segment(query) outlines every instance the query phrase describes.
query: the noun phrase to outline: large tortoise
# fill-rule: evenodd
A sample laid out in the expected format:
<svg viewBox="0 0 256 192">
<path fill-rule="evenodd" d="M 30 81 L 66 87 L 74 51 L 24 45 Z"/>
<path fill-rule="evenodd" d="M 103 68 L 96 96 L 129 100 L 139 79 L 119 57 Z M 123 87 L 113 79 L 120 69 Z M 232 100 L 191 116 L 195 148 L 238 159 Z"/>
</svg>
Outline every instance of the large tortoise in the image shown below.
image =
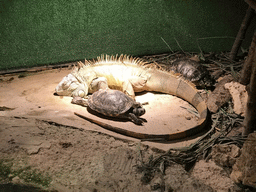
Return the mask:
<svg viewBox="0 0 256 192">
<path fill-rule="evenodd" d="M 117 90 L 107 89 L 101 89 L 91 94 L 93 95 L 89 96 L 88 101 L 82 98 L 78 97 L 74 97 L 71 103 L 78 104 L 83 106 L 87 106 L 91 109 L 97 112 L 106 116 L 108 116 L 122 118 L 131 120 L 134 123 L 138 125 L 142 125 L 145 120 L 144 120 L 138 117 L 144 114 L 145 114 L 145 110 L 140 103 L 135 101 L 127 95 L 122 92 Z"/>
</svg>

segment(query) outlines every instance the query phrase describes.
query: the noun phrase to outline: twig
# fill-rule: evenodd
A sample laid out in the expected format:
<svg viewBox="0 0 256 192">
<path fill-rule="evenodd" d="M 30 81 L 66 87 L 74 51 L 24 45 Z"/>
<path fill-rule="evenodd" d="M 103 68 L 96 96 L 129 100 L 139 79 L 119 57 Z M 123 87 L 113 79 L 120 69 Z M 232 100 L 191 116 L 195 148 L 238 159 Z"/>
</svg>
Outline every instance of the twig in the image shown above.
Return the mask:
<svg viewBox="0 0 256 192">
<path fill-rule="evenodd" d="M 184 54 L 187 54 L 182 48 L 176 38 L 174 37 L 175 40 L 177 44 L 181 50 Z M 189 55 L 191 55 L 190 53 Z"/>
<path fill-rule="evenodd" d="M 173 54 L 174 52 L 165 40 L 161 37 L 161 38 L 163 41 L 168 47 Z"/>
<path fill-rule="evenodd" d="M 193 110 L 183 106 L 179 106 L 184 109 L 185 109 L 190 113 L 198 117 L 200 117 L 200 116 L 197 111 Z"/>
</svg>

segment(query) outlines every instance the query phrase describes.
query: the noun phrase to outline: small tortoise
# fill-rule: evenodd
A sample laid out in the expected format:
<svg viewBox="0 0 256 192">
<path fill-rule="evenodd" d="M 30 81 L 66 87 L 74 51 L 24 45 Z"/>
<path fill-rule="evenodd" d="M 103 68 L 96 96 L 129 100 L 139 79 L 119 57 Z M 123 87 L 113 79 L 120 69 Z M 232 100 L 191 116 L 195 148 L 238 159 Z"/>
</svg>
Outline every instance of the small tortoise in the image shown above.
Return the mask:
<svg viewBox="0 0 256 192">
<path fill-rule="evenodd" d="M 78 104 L 84 106 L 89 106 L 89 108 L 97 112 L 106 116 L 116 117 L 128 119 L 138 125 L 142 125 L 145 120 L 137 117 L 145 114 L 145 110 L 139 102 L 136 102 L 131 98 L 127 95 L 122 92 L 117 90 L 107 89 L 101 89 L 91 94 L 93 95 L 89 96 L 88 101 L 82 98 L 78 97 L 74 97 L 72 101 L 73 104 Z"/>
<path fill-rule="evenodd" d="M 179 73 L 188 80 L 192 82 L 197 86 L 203 88 L 208 87 L 212 87 L 214 84 L 215 83 L 208 70 L 203 65 L 198 63 L 198 62 L 188 59 L 176 59 L 172 64 L 171 70 L 172 70 L 177 73 Z"/>
</svg>

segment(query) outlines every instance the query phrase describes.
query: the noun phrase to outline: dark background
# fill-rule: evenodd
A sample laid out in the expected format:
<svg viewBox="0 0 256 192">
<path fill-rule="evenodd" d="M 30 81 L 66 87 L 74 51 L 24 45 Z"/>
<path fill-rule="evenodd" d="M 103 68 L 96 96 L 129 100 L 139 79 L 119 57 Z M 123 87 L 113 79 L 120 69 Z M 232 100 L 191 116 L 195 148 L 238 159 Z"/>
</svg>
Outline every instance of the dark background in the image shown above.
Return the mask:
<svg viewBox="0 0 256 192">
<path fill-rule="evenodd" d="M 80 60 L 85 58 L 90 59 L 103 54 L 129 54 L 135 56 L 170 52 L 169 46 L 174 51 L 180 50 L 198 52 L 202 50 L 206 52 L 210 52 L 230 51 L 231 48 L 248 6 L 243 0 L 68 0 L 2 0 L 0 4 L 0 70 L 36 66 Z M 249 47 L 253 32 L 252 25 L 242 46 L 246 49 Z"/>
</svg>

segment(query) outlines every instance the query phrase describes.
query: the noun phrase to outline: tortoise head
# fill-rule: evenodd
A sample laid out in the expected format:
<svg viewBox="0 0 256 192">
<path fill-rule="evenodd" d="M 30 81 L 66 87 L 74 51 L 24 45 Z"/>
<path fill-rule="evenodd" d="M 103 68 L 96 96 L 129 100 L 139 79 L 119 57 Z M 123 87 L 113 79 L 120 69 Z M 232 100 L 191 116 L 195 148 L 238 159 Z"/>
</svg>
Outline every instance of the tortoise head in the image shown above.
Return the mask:
<svg viewBox="0 0 256 192">
<path fill-rule="evenodd" d="M 140 107 L 141 108 L 135 108 L 133 109 L 133 113 L 137 116 L 141 116 L 145 114 L 145 112 L 146 112 L 144 108 Z"/>
<path fill-rule="evenodd" d="M 74 96 L 85 97 L 88 93 L 88 89 L 87 85 L 80 83 L 77 78 L 73 75 L 72 74 L 68 74 L 68 75 L 64 77 L 60 83 L 59 83 L 55 89 L 55 93 L 58 95 L 63 96 L 69 96 L 76 97 Z"/>
<path fill-rule="evenodd" d="M 137 116 L 141 116 L 145 114 L 146 112 L 146 110 L 142 107 L 141 103 L 137 102 L 135 102 L 135 104 L 133 106 L 133 114 L 135 114 Z"/>
<path fill-rule="evenodd" d="M 210 76 L 203 76 L 205 77 L 201 77 L 203 78 L 201 79 L 196 83 L 195 84 L 199 87 L 205 89 L 205 88 L 210 89 L 214 87 L 216 82 L 215 83 L 215 79 L 214 79 Z"/>
</svg>

